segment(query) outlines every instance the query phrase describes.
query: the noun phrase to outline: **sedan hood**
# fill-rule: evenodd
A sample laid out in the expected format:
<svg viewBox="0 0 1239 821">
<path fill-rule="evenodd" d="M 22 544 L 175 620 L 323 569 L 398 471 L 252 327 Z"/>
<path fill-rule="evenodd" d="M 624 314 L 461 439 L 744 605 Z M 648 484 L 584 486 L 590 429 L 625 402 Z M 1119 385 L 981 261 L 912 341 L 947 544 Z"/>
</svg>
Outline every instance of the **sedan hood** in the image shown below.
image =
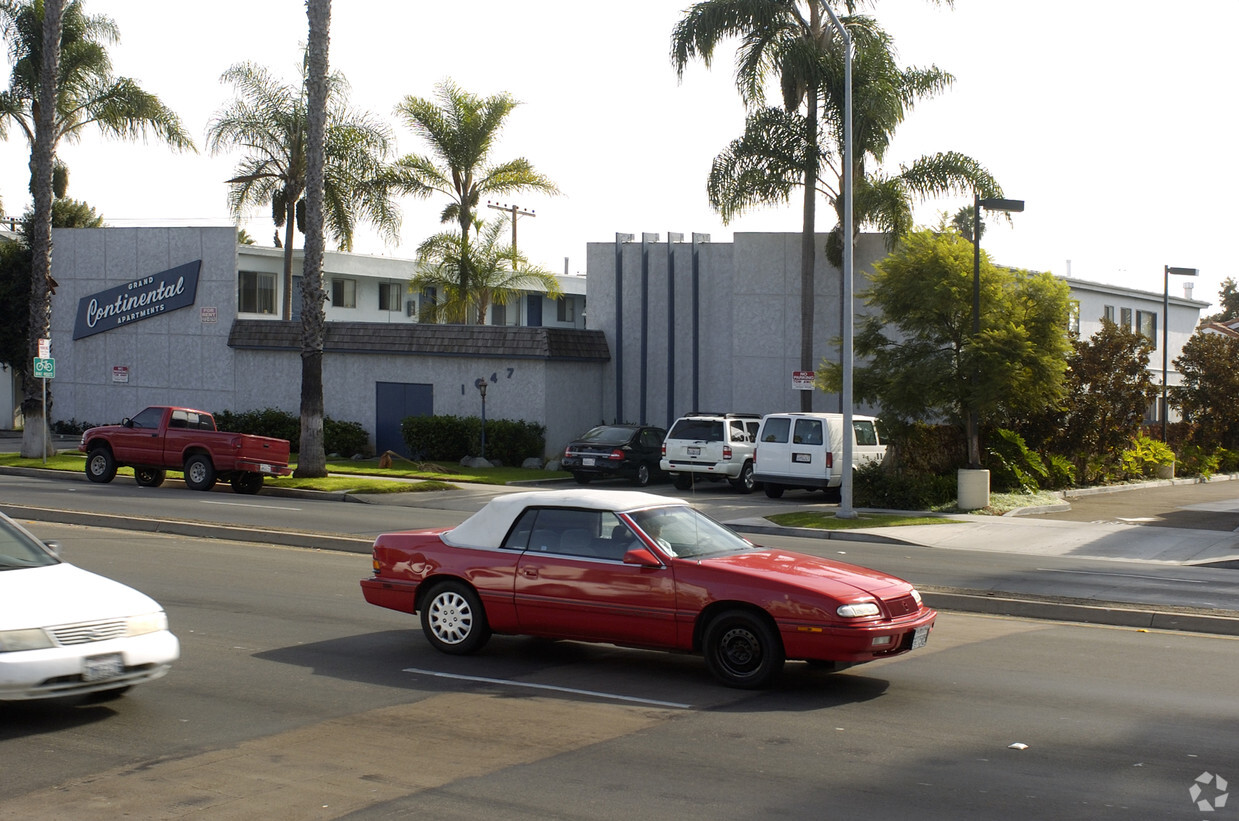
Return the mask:
<svg viewBox="0 0 1239 821">
<path fill-rule="evenodd" d="M 162 609 L 154 600 L 133 588 L 66 563 L 47 566 L 0 571 L 0 631 L 121 618 L 154 612 Z"/>
<path fill-rule="evenodd" d="M 763 580 L 800 588 L 839 599 L 852 599 L 858 591 L 880 599 L 892 589 L 909 590 L 912 586 L 902 579 L 868 568 L 794 552 L 762 548 L 753 551 L 700 559 L 702 565 Z"/>
</svg>

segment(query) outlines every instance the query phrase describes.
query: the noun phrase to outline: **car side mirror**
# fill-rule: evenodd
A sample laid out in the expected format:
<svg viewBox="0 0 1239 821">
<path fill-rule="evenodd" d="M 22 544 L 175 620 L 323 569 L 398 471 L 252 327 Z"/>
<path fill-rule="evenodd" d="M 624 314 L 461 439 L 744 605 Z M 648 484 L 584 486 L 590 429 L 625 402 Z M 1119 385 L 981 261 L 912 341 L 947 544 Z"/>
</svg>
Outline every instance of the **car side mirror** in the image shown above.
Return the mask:
<svg viewBox="0 0 1239 821">
<path fill-rule="evenodd" d="M 626 551 L 623 560 L 624 564 L 630 564 L 639 565 L 645 567 L 662 567 L 661 563 L 652 553 L 648 548 L 642 547 L 638 547 Z"/>
<path fill-rule="evenodd" d="M 122 419 L 121 424 L 124 427 L 129 428 L 133 428 L 133 422 L 131 418 L 126 417 Z"/>
<path fill-rule="evenodd" d="M 45 541 L 44 545 L 53 556 L 60 557 L 61 546 L 58 541 Z"/>
</svg>

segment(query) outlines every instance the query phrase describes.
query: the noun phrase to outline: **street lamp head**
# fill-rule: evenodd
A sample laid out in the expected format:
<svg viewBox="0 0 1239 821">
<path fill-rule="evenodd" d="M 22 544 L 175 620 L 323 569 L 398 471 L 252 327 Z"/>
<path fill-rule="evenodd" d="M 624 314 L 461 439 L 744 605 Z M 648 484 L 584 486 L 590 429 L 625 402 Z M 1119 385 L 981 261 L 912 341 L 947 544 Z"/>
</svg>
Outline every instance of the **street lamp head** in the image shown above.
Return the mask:
<svg viewBox="0 0 1239 821">
<path fill-rule="evenodd" d="M 475 381 L 475 387 L 479 390 L 481 395 L 483 398 L 486 396 L 487 388 L 487 384 L 484 378 L 479 377 Z"/>
<path fill-rule="evenodd" d="M 1024 211 L 1024 201 L 1020 200 L 997 198 L 985 198 L 979 200 L 979 205 L 991 211 L 1020 212 Z"/>
<path fill-rule="evenodd" d="M 1168 275 L 1191 276 L 1198 276 L 1199 272 L 1197 268 L 1190 268 L 1169 266 L 1165 266 L 1165 273 Z"/>
</svg>

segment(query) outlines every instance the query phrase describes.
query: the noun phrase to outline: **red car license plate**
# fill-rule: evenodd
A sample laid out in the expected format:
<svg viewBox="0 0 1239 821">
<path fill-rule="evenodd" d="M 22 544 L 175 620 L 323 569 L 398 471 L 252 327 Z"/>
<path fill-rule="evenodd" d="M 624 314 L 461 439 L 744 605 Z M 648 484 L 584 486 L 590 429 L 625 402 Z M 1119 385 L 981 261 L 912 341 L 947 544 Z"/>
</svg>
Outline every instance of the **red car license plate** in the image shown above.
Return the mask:
<svg viewBox="0 0 1239 821">
<path fill-rule="evenodd" d="M 272 465 L 266 464 L 260 464 L 260 471 L 263 473 L 272 473 L 273 469 Z"/>
<path fill-rule="evenodd" d="M 917 649 L 926 646 L 930 630 L 929 626 L 923 626 L 915 629 L 911 649 Z"/>
<path fill-rule="evenodd" d="M 82 678 L 84 682 L 91 682 L 120 677 L 124 671 L 124 665 L 122 655 L 118 653 L 87 657 L 83 659 Z"/>
</svg>

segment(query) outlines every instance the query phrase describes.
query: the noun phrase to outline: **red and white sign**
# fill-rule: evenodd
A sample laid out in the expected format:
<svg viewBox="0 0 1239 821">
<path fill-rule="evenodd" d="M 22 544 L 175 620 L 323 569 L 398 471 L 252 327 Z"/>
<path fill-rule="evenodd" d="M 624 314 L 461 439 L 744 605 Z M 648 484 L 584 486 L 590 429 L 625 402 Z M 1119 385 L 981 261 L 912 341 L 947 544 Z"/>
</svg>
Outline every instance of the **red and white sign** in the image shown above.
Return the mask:
<svg viewBox="0 0 1239 821">
<path fill-rule="evenodd" d="M 117 383 L 129 383 L 129 370 L 128 366 L 113 366 L 112 371 L 112 382 Z"/>
<path fill-rule="evenodd" d="M 814 390 L 815 371 L 793 371 L 792 378 L 792 385 L 794 390 Z"/>
<path fill-rule="evenodd" d="M 51 339 L 47 338 L 39 338 L 37 343 L 38 351 L 38 358 L 46 359 L 51 357 L 50 348 Z"/>
</svg>

